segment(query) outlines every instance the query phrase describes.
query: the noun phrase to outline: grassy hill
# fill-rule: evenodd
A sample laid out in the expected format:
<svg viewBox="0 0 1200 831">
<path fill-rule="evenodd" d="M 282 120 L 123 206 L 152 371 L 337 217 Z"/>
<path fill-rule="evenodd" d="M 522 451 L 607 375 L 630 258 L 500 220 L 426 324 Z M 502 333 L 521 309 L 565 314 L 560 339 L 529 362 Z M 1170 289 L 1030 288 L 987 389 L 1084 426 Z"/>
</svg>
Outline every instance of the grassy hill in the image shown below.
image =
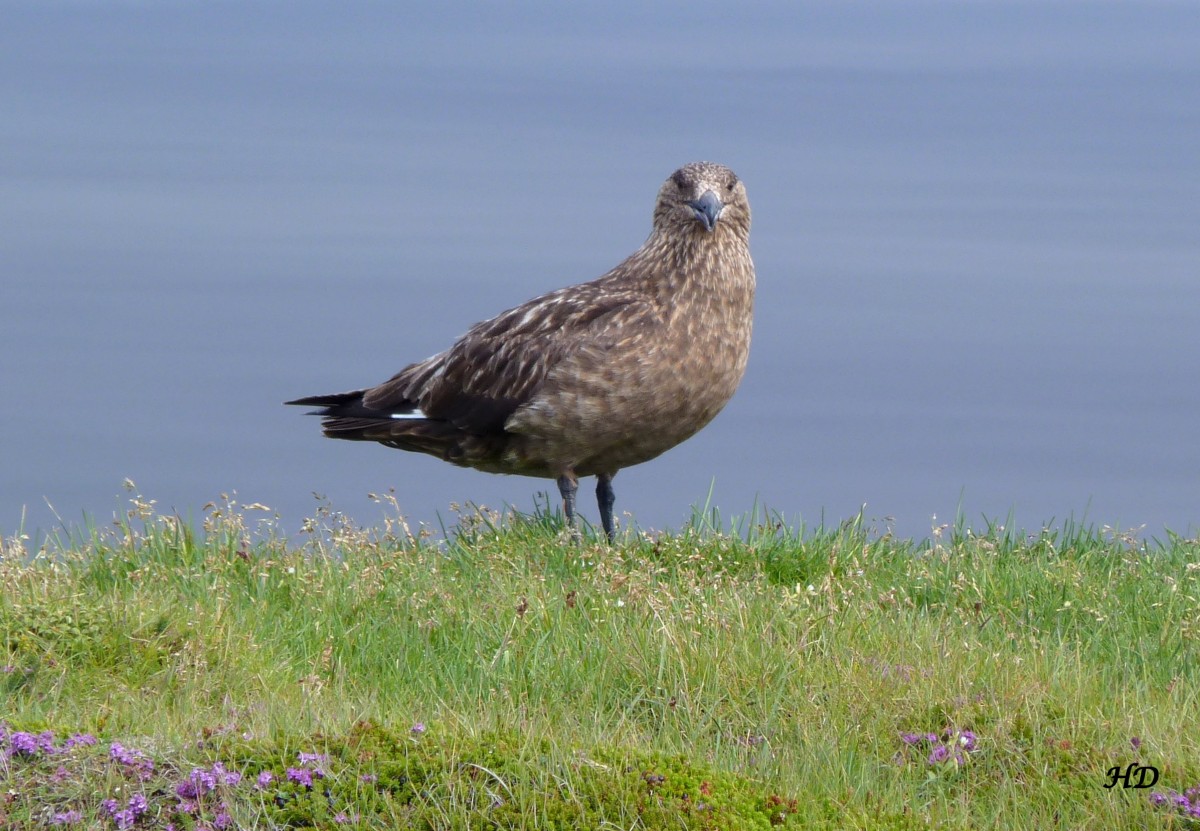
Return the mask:
<svg viewBox="0 0 1200 831">
<path fill-rule="evenodd" d="M 1095 829 L 1199 828 L 1200 750 L 1200 542 L 1173 537 L 1149 542 L 1103 529 L 944 528 L 923 542 L 897 539 L 853 521 L 834 529 L 791 529 L 758 517 L 726 532 L 704 515 L 676 534 L 627 533 L 619 545 L 569 544 L 556 517 L 466 511 L 444 541 L 411 531 L 399 515 L 368 531 L 325 509 L 296 538 L 283 540 L 262 506 L 211 505 L 196 527 L 137 498 L 127 521 L 30 551 L 22 538 L 4 539 L 0 572 L 0 826 L 16 828 L 634 828 Z M 1160 779 L 1149 788 L 1105 787 L 1110 769 L 1153 765 Z"/>
</svg>

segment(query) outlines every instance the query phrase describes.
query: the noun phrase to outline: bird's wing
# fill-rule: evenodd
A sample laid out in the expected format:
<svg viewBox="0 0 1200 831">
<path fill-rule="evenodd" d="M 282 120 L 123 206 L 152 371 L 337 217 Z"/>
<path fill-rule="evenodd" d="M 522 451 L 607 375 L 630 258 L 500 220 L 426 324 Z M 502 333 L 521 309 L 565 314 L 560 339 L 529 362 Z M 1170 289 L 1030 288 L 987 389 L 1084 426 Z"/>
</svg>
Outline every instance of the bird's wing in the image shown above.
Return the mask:
<svg viewBox="0 0 1200 831">
<path fill-rule="evenodd" d="M 365 392 L 361 403 L 370 410 L 402 412 L 416 407 L 425 418 L 447 421 L 467 432 L 479 435 L 501 431 L 506 420 L 518 407 L 530 400 L 555 366 L 581 350 L 601 353 L 628 336 L 630 328 L 641 331 L 662 321 L 659 309 L 642 294 L 591 282 L 547 294 L 474 326 L 448 350 L 406 368 L 388 381 Z"/>
</svg>

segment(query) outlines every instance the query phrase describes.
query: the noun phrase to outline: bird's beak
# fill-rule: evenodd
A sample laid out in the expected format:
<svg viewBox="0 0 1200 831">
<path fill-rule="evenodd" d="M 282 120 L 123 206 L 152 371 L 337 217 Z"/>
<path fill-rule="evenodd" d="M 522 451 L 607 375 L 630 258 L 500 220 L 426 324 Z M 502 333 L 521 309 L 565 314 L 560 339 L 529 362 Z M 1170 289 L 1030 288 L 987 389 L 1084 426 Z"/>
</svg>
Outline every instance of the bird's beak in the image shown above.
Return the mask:
<svg viewBox="0 0 1200 831">
<path fill-rule="evenodd" d="M 712 190 L 707 190 L 698 200 L 688 201 L 687 205 L 692 209 L 696 219 L 702 223 L 707 231 L 712 232 L 725 206 Z"/>
</svg>

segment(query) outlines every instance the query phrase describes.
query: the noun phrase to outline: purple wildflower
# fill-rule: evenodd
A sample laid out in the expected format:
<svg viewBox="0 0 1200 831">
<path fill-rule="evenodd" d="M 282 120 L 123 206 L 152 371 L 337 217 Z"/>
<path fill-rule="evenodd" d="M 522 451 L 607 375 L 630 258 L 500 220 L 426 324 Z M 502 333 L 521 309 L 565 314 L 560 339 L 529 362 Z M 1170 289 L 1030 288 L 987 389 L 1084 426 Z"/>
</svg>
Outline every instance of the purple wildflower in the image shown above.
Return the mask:
<svg viewBox="0 0 1200 831">
<path fill-rule="evenodd" d="M 107 799 L 102 802 L 102 808 L 111 817 L 118 829 L 128 829 L 133 827 L 139 817 L 146 812 L 148 805 L 145 796 L 139 793 L 131 797 L 125 808 L 121 809 L 118 802 L 114 799 Z"/>
<path fill-rule="evenodd" d="M 38 755 L 38 743 L 37 739 L 33 734 L 26 732 L 14 732 L 9 738 L 10 745 L 14 754 L 32 756 Z"/>
<path fill-rule="evenodd" d="M 196 794 L 200 795 L 205 793 L 209 793 L 215 790 L 217 786 L 217 777 L 211 772 L 202 768 L 194 768 L 189 777 L 190 781 L 194 785 Z"/>
<path fill-rule="evenodd" d="M 181 813 L 188 815 L 196 814 L 199 810 L 199 805 L 197 801 L 193 799 L 188 799 L 182 798 L 177 809 Z"/>
<path fill-rule="evenodd" d="M 228 812 L 222 809 L 216 816 L 213 821 L 213 827 L 222 831 L 230 826 L 232 820 Z"/>
<path fill-rule="evenodd" d="M 348 815 L 344 812 L 339 812 L 334 816 L 333 821 L 338 824 L 344 824 L 350 821 Z"/>
<path fill-rule="evenodd" d="M 951 756 L 950 749 L 947 745 L 939 743 L 932 751 L 929 756 L 929 762 L 931 765 L 938 764 L 947 760 Z"/>
<path fill-rule="evenodd" d="M 326 754 L 308 753 L 300 752 L 298 755 L 299 764 L 303 766 L 308 766 L 314 764 L 320 764 L 328 761 L 328 757 Z"/>
<path fill-rule="evenodd" d="M 69 749 L 78 746 L 93 746 L 97 744 L 97 740 L 95 736 L 91 734 L 84 734 L 76 733 L 66 740 L 64 744 L 64 749 Z"/>
<path fill-rule="evenodd" d="M 121 743 L 115 741 L 110 744 L 110 757 L 122 765 L 134 769 L 142 781 L 148 780 L 153 775 L 154 769 L 153 761 L 140 751 L 124 747 Z"/>
<path fill-rule="evenodd" d="M 417 722 L 410 728 L 410 732 L 415 735 L 420 735 L 426 732 L 426 725 L 422 722 Z"/>
<path fill-rule="evenodd" d="M 262 790 L 266 789 L 274 779 L 274 774 L 270 771 L 264 770 L 257 776 L 256 785 L 257 789 Z"/>
<path fill-rule="evenodd" d="M 365 774 L 361 774 L 359 778 L 361 782 L 366 783 L 375 783 L 378 779 L 378 775 L 371 773 L 367 773 Z"/>
<path fill-rule="evenodd" d="M 1160 792 L 1154 792 L 1149 795 L 1149 799 L 1152 804 L 1156 806 L 1161 806 L 1167 803 L 1168 799 L 1166 795 Z"/>
<path fill-rule="evenodd" d="M 54 814 L 50 821 L 52 825 L 65 825 L 77 823 L 82 821 L 83 817 L 80 811 L 72 809 L 67 811 Z"/>
<path fill-rule="evenodd" d="M 903 732 L 899 735 L 903 743 L 910 745 L 914 745 L 919 743 L 924 740 L 924 737 L 919 734 L 910 732 Z"/>
<path fill-rule="evenodd" d="M 306 789 L 311 790 L 313 786 L 313 771 L 305 768 L 293 768 L 289 767 L 286 772 L 286 776 L 289 781 L 295 782 L 305 787 Z"/>
<path fill-rule="evenodd" d="M 1142 739 L 1138 736 L 1134 736 L 1130 738 L 1130 743 L 1133 749 L 1136 750 L 1140 748 L 1142 743 Z"/>
<path fill-rule="evenodd" d="M 977 745 L 977 738 L 975 732 L 968 730 L 962 730 L 958 735 L 957 742 L 966 751 L 973 751 Z"/>
</svg>

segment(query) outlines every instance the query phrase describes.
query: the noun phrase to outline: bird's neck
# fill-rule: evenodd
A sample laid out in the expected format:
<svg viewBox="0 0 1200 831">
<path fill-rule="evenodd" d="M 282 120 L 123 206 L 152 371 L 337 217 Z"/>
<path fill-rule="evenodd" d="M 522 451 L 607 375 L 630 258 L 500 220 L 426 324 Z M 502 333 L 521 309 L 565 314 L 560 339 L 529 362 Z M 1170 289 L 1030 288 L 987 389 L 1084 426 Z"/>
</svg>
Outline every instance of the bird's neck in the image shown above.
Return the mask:
<svg viewBox="0 0 1200 831">
<path fill-rule="evenodd" d="M 686 234 L 654 232 L 639 251 L 631 257 L 639 265 L 631 272 L 645 275 L 646 290 L 665 299 L 678 297 L 684 294 L 714 292 L 727 296 L 731 291 L 753 293 L 753 269 L 745 236 L 739 228 L 718 226 L 713 232 L 702 231 Z"/>
</svg>

